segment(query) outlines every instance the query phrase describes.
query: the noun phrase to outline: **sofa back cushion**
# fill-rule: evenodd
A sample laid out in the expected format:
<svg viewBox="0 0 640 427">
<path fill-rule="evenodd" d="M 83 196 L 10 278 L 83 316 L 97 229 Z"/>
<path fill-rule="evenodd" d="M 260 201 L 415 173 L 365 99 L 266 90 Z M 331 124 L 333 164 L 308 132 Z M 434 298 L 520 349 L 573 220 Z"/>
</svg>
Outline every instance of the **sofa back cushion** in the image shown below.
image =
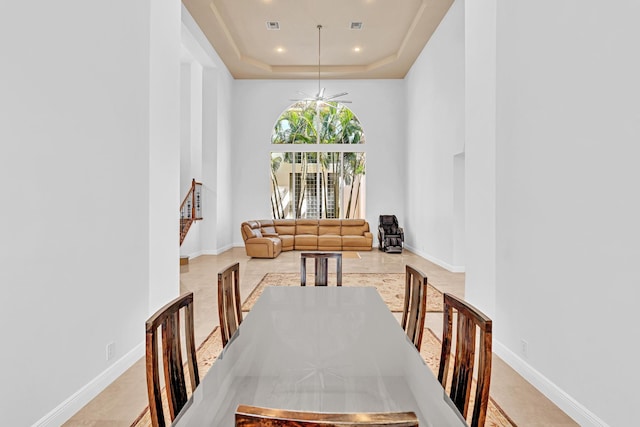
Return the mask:
<svg viewBox="0 0 640 427">
<path fill-rule="evenodd" d="M 295 235 L 296 225 L 296 220 L 292 219 L 274 219 L 274 224 L 277 234 L 282 235 Z"/>
<path fill-rule="evenodd" d="M 296 219 L 296 235 L 318 235 L 318 220 L 310 219 Z"/>
<path fill-rule="evenodd" d="M 250 238 L 257 237 L 262 237 L 262 234 L 260 232 L 260 224 L 256 221 L 247 221 L 242 224 L 241 229 L 243 237 L 245 241 Z"/>
<path fill-rule="evenodd" d="M 360 236 L 364 235 L 364 233 L 369 231 L 369 226 L 367 222 L 363 219 L 343 219 L 342 222 L 342 235 L 345 236 L 352 235 L 356 236 Z"/>
<path fill-rule="evenodd" d="M 341 235 L 341 219 L 322 219 L 318 221 L 318 235 Z"/>
</svg>

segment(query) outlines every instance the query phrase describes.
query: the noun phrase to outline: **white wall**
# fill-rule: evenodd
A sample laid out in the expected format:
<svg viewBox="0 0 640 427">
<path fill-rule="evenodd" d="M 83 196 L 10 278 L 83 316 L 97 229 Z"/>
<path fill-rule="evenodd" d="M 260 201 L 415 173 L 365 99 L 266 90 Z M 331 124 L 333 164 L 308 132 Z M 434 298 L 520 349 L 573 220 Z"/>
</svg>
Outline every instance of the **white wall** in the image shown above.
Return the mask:
<svg viewBox="0 0 640 427">
<path fill-rule="evenodd" d="M 241 221 L 271 218 L 269 175 L 269 154 L 272 149 L 270 142 L 273 127 L 280 114 L 292 103 L 290 99 L 299 97 L 298 91 L 314 94 L 317 90 L 317 81 L 257 80 L 237 80 L 234 87 L 232 116 L 233 124 L 232 169 L 230 177 L 233 184 L 233 241 L 236 246 L 243 246 L 240 230 Z M 362 146 L 366 152 L 366 177 L 367 183 L 366 216 L 372 230 L 377 230 L 379 214 L 396 214 L 402 224 L 404 217 L 404 147 L 405 133 L 403 80 L 328 80 L 321 83 L 328 94 L 345 91 L 350 93 L 343 98 L 353 101 L 348 106 L 358 117 L 365 131 L 366 143 Z"/>
<path fill-rule="evenodd" d="M 60 424 L 143 353 L 143 324 L 148 315 L 150 286 L 171 287 L 173 274 L 150 283 L 149 272 L 166 264 L 177 265 L 177 258 L 158 251 L 150 261 L 151 232 L 162 231 L 165 214 L 156 215 L 150 232 L 150 210 L 167 200 L 163 195 L 151 197 L 151 188 L 160 183 L 152 171 L 165 166 L 178 184 L 177 169 L 161 150 L 169 147 L 151 135 L 175 135 L 175 124 L 156 119 L 174 110 L 164 101 L 172 96 L 164 93 L 151 83 L 150 70 L 157 70 L 150 60 L 151 45 L 160 40 L 149 36 L 152 19 L 157 31 L 172 29 L 171 3 L 163 2 L 164 11 L 151 19 L 150 3 L 116 0 L 106 3 L 80 1 L 21 3 L 2 3 L 0 10 L 0 49 L 4 55 L 0 71 L 0 185 L 4 203 L 0 220 L 2 305 L 0 323 L 6 326 L 4 333 L 5 351 L 0 352 L 0 416 L 3 425 Z M 114 359 L 106 361 L 106 344 L 115 343 Z M 150 106 L 150 91 L 156 94 L 153 115 Z M 165 65 L 172 55 L 170 48 L 162 54 Z M 154 74 L 161 81 L 165 73 Z M 175 222 L 170 225 L 175 237 Z"/>
<path fill-rule="evenodd" d="M 640 201 L 638 197 L 640 142 L 640 57 L 638 53 L 640 2 L 627 1 L 610 4 L 595 0 L 547 1 L 499 1 L 497 20 L 497 261 L 497 318 L 503 322 L 497 339 L 552 383 L 544 385 L 566 399 L 567 410 L 587 408 L 589 413 L 579 419 L 582 425 L 597 425 L 601 422 L 614 426 L 638 424 L 633 409 L 637 406 L 640 371 L 637 362 L 637 303 L 640 297 L 637 263 L 640 258 Z M 528 359 L 518 351 L 522 338 L 528 342 Z"/>
<path fill-rule="evenodd" d="M 181 248 L 181 254 L 193 257 L 203 254 L 216 254 L 232 247 L 231 224 L 231 184 L 229 174 L 231 167 L 230 150 L 231 142 L 231 97 L 234 81 L 223 63 L 189 13 L 183 4 L 182 9 L 182 40 L 185 60 L 190 63 L 184 66 L 182 102 L 188 106 L 181 111 L 185 128 L 183 136 L 181 158 L 181 172 L 189 171 L 180 178 L 185 181 L 194 178 L 203 183 L 203 220 L 193 224 Z"/>
<path fill-rule="evenodd" d="M 464 87 L 463 108 L 446 117 L 465 127 L 464 143 L 465 173 L 467 298 L 494 318 L 494 349 L 498 354 L 582 425 L 633 425 L 631 409 L 637 399 L 633 387 L 640 379 L 640 370 L 634 362 L 634 305 L 640 296 L 634 260 L 640 257 L 639 201 L 636 197 L 640 171 L 635 165 L 640 149 L 640 80 L 640 58 L 636 53 L 640 30 L 635 22 L 640 13 L 640 4 L 628 2 L 613 7 L 593 0 L 583 2 L 519 1 L 455 2 L 407 77 L 408 120 L 408 174 L 407 209 L 409 234 L 417 232 L 411 223 L 426 216 L 433 230 L 420 229 L 409 241 L 419 238 L 433 246 L 428 255 L 445 258 L 451 244 L 445 233 L 438 235 L 436 225 L 450 226 L 432 211 L 436 200 L 447 207 L 451 191 L 444 154 L 437 165 L 418 163 L 414 158 L 436 159 L 446 141 L 442 110 L 449 111 Z M 461 79 L 448 55 L 460 52 L 460 38 L 464 37 L 464 74 Z M 440 189 L 423 188 L 413 183 L 424 170 L 431 172 Z M 522 341 L 527 342 L 527 353 L 523 352 Z"/>
<path fill-rule="evenodd" d="M 232 197 L 230 172 L 232 163 L 231 154 L 231 97 L 233 92 L 234 80 L 222 61 L 183 4 L 182 9 L 182 42 L 190 63 L 190 91 L 189 100 L 183 99 L 183 102 L 189 102 L 190 140 L 189 148 L 183 150 L 183 158 L 189 150 L 188 159 L 182 158 L 183 167 L 188 169 L 191 175 L 202 183 L 202 202 L 204 219 L 193 224 L 181 249 L 181 254 L 193 257 L 204 254 L 218 254 L 232 247 L 231 220 Z"/>
<path fill-rule="evenodd" d="M 464 259 L 464 252 L 461 247 L 465 239 L 459 235 L 464 232 L 460 224 L 464 203 L 454 200 L 454 183 L 458 183 L 457 191 L 463 194 L 464 172 L 458 169 L 459 180 L 454 179 L 454 156 L 464 150 L 464 12 L 461 2 L 455 2 L 443 20 L 406 77 L 406 114 L 405 125 L 407 129 L 406 154 L 404 161 L 406 193 L 406 208 L 405 237 L 407 246 L 415 252 L 451 270 L 462 271 L 465 266 L 455 263 Z"/>
</svg>

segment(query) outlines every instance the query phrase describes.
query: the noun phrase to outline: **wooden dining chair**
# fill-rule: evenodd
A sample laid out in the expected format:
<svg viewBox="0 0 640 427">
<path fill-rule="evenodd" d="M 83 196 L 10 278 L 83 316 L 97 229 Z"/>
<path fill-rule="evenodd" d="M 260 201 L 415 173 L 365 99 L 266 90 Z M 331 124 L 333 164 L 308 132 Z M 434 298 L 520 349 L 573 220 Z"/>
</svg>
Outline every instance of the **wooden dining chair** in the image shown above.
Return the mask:
<svg viewBox="0 0 640 427">
<path fill-rule="evenodd" d="M 419 352 L 420 351 L 426 314 L 427 294 L 427 278 L 425 274 L 409 265 L 406 265 L 405 272 L 405 284 L 404 307 L 401 325 L 409 338 L 414 344 Z"/>
<path fill-rule="evenodd" d="M 244 405 L 239 405 L 235 414 L 235 427 L 242 427 L 331 427 L 363 426 L 374 427 L 413 427 L 418 426 L 418 419 L 414 412 L 355 413 L 326 413 L 295 411 L 259 407 Z"/>
<path fill-rule="evenodd" d="M 476 351 L 478 358 L 478 364 L 476 385 L 471 423 L 471 427 L 484 426 L 489 396 L 492 354 L 492 320 L 470 304 L 450 294 L 444 293 L 443 337 L 438 379 L 446 390 L 450 373 L 452 370 L 450 397 L 462 415 L 466 420 L 470 402 Z M 452 356 L 453 315 L 455 309 L 457 313 L 457 319 L 455 351 L 455 359 L 451 367 Z M 476 348 L 476 341 L 479 341 L 479 349 Z"/>
<path fill-rule="evenodd" d="M 159 368 L 160 360 L 158 344 L 160 339 L 162 347 L 162 358 L 167 404 L 169 411 L 170 424 L 188 400 L 187 387 L 182 357 L 183 343 L 181 336 L 180 317 L 183 312 L 184 332 L 188 372 L 190 380 L 191 392 L 199 385 L 199 379 L 194 338 L 193 293 L 189 292 L 173 300 L 160 309 L 146 321 L 146 370 L 149 404 L 152 426 L 157 427 L 165 426 L 165 416 L 163 407 Z"/>
<path fill-rule="evenodd" d="M 307 259 L 315 259 L 315 286 L 328 286 L 328 265 L 330 259 L 336 259 L 336 270 L 337 286 L 342 286 L 342 253 L 335 253 L 309 252 L 307 253 L 301 253 L 301 286 L 306 286 L 307 266 Z"/>
<path fill-rule="evenodd" d="M 242 315 L 239 282 L 240 272 L 239 267 L 239 263 L 234 263 L 218 273 L 218 310 L 223 348 L 228 342 L 238 328 L 243 319 Z"/>
</svg>

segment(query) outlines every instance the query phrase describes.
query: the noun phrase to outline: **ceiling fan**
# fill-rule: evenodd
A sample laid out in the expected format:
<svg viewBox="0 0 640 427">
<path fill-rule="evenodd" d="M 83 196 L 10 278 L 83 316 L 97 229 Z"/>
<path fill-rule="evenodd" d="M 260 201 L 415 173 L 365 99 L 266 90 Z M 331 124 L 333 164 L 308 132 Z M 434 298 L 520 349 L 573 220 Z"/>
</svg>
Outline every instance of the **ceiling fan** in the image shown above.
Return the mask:
<svg viewBox="0 0 640 427">
<path fill-rule="evenodd" d="M 324 94 L 326 88 L 321 88 L 320 62 L 321 44 L 321 33 L 322 25 L 317 25 L 318 33 L 318 91 L 315 96 L 311 96 L 303 92 L 299 91 L 298 93 L 306 97 L 305 98 L 299 99 L 291 99 L 291 101 L 306 102 L 327 103 L 330 101 L 344 103 L 351 103 L 351 101 L 345 100 L 339 100 L 335 99 L 348 94 L 347 92 L 342 92 L 337 94 L 326 96 Z"/>
</svg>

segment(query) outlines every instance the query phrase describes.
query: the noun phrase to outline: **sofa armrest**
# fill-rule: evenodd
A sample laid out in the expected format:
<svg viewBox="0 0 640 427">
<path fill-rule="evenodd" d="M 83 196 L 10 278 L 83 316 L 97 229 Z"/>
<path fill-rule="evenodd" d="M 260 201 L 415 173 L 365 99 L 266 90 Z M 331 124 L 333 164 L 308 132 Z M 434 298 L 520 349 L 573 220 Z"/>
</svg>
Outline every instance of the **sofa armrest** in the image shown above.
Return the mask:
<svg viewBox="0 0 640 427">
<path fill-rule="evenodd" d="M 256 237 L 245 240 L 245 246 L 246 252 L 248 256 L 260 258 L 275 258 L 280 252 L 281 245 L 279 238 L 269 237 Z"/>
<path fill-rule="evenodd" d="M 273 240 L 272 240 L 274 236 L 268 237 L 270 236 L 265 236 L 261 237 L 256 237 L 245 240 L 245 244 L 262 244 L 273 245 Z"/>
</svg>

